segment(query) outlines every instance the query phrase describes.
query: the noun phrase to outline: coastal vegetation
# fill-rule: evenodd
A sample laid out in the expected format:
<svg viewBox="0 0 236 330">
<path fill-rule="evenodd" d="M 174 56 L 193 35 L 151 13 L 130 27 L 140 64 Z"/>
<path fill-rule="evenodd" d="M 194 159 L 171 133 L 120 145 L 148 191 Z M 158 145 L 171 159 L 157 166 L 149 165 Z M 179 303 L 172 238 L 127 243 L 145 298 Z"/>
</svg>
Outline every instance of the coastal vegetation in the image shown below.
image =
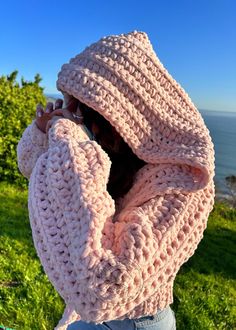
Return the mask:
<svg viewBox="0 0 236 330">
<path fill-rule="evenodd" d="M 16 70 L 6 76 L 0 76 L 0 181 L 5 180 L 22 186 L 26 186 L 27 182 L 25 178 L 19 173 L 16 160 L 16 146 L 24 130 L 31 122 L 35 115 L 35 110 L 38 103 L 46 104 L 46 99 L 43 93 L 43 88 L 39 85 L 42 79 L 39 74 L 35 74 L 34 81 L 26 81 L 22 76 L 20 84 L 17 80 L 18 71 Z"/>
</svg>

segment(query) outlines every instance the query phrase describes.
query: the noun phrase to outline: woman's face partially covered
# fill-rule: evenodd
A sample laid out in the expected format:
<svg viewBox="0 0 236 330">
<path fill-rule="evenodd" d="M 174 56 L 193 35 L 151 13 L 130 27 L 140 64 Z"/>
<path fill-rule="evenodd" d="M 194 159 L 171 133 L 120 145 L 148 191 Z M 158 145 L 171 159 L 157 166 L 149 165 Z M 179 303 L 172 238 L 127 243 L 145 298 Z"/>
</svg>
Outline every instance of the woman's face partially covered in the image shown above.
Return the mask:
<svg viewBox="0 0 236 330">
<path fill-rule="evenodd" d="M 122 153 L 122 147 L 124 144 L 123 140 L 112 125 L 101 115 L 99 113 L 80 102 L 79 102 L 78 106 L 79 112 L 83 117 L 83 123 L 90 132 L 91 132 L 98 144 L 100 144 L 103 149 L 109 153 Z"/>
<path fill-rule="evenodd" d="M 144 161 L 138 158 L 116 130 L 102 115 L 85 104 L 74 98 L 70 97 L 65 107 L 67 118 L 72 119 L 75 123 L 84 125 L 85 129 L 88 131 L 88 135 L 97 142 L 108 155 L 111 161 L 111 166 L 109 178 L 107 185 L 107 189 L 114 200 L 126 194 L 132 186 L 134 176 L 138 170 L 146 164 Z"/>
<path fill-rule="evenodd" d="M 114 127 L 101 115 L 96 111 L 91 108 L 74 97 L 71 96 L 66 99 L 66 106 L 63 110 L 64 117 L 68 118 L 74 121 L 75 123 L 84 125 L 90 138 L 96 140 L 97 143 L 108 153 L 110 157 L 117 157 L 127 152 L 128 147 L 122 138 L 118 133 Z"/>
</svg>

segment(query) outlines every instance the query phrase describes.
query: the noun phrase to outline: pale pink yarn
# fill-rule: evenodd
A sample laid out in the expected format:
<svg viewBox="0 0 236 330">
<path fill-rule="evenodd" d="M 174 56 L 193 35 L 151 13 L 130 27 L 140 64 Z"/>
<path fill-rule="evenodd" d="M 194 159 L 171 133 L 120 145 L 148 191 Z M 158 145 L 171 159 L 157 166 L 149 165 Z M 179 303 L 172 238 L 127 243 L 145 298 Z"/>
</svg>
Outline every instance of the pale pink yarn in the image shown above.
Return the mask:
<svg viewBox="0 0 236 330">
<path fill-rule="evenodd" d="M 71 94 L 100 113 L 113 125 L 139 158 L 148 163 L 138 171 L 132 188 L 117 205 L 106 190 L 111 164 L 109 157 L 96 141 L 90 141 L 82 126 L 62 117 L 52 121 L 47 135 L 39 131 L 34 122 L 27 127 L 18 145 L 17 152 L 19 169 L 29 180 L 29 213 L 35 247 L 44 269 L 53 285 L 66 302 L 67 308 L 57 329 L 66 329 L 66 325 L 77 319 L 98 323 L 115 319 L 134 318 L 155 314 L 158 308 L 163 309 L 173 302 L 173 282 L 180 267 L 192 256 L 203 236 L 209 214 L 213 208 L 215 192 L 214 178 L 214 147 L 208 130 L 200 114 L 185 92 L 166 70 L 157 58 L 146 33 L 134 31 L 130 33 L 105 37 L 88 47 L 68 64 L 63 65 L 58 77 L 57 86 L 67 98 Z"/>
</svg>

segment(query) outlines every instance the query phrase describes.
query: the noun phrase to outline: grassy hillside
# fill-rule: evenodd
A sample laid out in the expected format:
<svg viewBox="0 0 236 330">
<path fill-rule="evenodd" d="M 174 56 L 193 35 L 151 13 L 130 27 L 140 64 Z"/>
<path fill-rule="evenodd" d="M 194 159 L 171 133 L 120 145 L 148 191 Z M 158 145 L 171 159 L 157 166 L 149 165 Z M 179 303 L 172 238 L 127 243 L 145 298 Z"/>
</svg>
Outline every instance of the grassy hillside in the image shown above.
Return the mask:
<svg viewBox="0 0 236 330">
<path fill-rule="evenodd" d="M 18 189 L 11 185 L 4 183 L 0 183 L 0 299 L 0 324 L 16 329 L 33 330 L 52 330 L 62 315 L 64 303 L 55 291 L 43 271 L 33 247 L 27 209 L 27 191 Z M 213 211 L 210 216 L 207 228 L 196 252 L 180 270 L 176 278 L 174 288 L 174 303 L 171 307 L 176 312 L 177 330 L 229 330 L 236 329 L 236 310 L 235 306 L 236 292 L 236 260 L 235 256 L 236 226 L 236 210 L 231 209 L 223 203 L 216 203 Z"/>
</svg>

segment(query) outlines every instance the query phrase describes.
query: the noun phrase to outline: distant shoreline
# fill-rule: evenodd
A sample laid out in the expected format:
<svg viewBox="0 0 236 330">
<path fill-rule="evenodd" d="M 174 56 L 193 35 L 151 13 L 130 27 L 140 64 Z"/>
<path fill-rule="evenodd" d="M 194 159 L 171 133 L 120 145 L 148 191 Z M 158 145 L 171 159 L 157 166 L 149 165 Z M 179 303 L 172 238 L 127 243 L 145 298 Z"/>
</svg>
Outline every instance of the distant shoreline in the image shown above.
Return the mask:
<svg viewBox="0 0 236 330">
<path fill-rule="evenodd" d="M 228 204 L 229 206 L 233 206 L 234 203 L 235 205 L 235 200 L 236 198 L 234 198 L 229 194 L 225 194 L 218 192 L 215 195 L 215 201 L 220 202 L 224 202 Z"/>
<path fill-rule="evenodd" d="M 208 109 L 199 109 L 199 108 L 197 109 L 201 112 L 199 113 L 205 113 L 203 112 L 208 113 L 222 115 L 226 114 L 233 115 L 231 114 L 235 115 L 234 114 L 236 115 L 236 109 L 231 111 L 216 110 Z M 58 98 L 63 98 L 63 97 L 62 93 L 58 93 L 60 92 L 56 93 L 45 93 L 46 98 L 50 98 L 54 100 L 56 100 Z"/>
</svg>

